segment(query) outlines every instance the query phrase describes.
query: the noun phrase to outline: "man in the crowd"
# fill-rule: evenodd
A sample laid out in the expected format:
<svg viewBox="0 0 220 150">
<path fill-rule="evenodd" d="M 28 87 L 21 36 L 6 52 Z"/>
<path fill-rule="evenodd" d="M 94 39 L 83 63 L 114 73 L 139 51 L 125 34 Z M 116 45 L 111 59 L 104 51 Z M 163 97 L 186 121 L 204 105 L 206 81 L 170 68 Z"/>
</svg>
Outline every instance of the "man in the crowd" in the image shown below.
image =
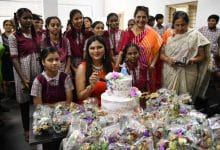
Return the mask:
<svg viewBox="0 0 220 150">
<path fill-rule="evenodd" d="M 210 83 L 210 85 L 212 85 L 219 89 L 220 87 L 220 51 L 219 53 L 220 49 L 220 29 L 215 25 L 217 25 L 219 20 L 219 16 L 214 14 L 213 14 L 209 16 L 207 20 L 208 22 L 208 26 L 204 26 L 198 30 L 211 42 L 211 46 L 212 64 L 213 64 L 212 71 L 212 77 Z"/>
<path fill-rule="evenodd" d="M 154 16 L 149 16 L 147 24 L 152 27 L 154 27 L 155 23 L 155 19 Z"/>
<path fill-rule="evenodd" d="M 156 14 L 155 18 L 156 22 L 156 26 L 155 24 L 154 28 L 158 33 L 161 37 L 162 36 L 166 29 L 164 25 L 163 27 L 164 16 L 161 14 Z"/>
</svg>

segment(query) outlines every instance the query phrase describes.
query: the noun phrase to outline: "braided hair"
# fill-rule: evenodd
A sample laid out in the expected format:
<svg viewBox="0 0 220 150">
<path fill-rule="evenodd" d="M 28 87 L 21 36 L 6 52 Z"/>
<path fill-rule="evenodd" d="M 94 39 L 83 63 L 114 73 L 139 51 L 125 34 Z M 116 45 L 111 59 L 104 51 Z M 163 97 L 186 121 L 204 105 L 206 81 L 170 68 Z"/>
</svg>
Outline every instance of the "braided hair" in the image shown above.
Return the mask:
<svg viewBox="0 0 220 150">
<path fill-rule="evenodd" d="M 20 20 L 24 13 L 30 13 L 32 16 L 32 12 L 27 8 L 20 8 L 20 10 L 19 8 L 15 14 L 14 12 L 14 20 L 15 26 L 15 30 L 18 35 L 22 34 L 21 27 L 19 24 L 19 20 Z M 31 33 L 32 37 L 36 38 L 34 37 L 36 37 L 36 32 L 32 23 L 31 28 Z"/>
<path fill-rule="evenodd" d="M 79 13 L 81 15 L 82 15 L 83 18 L 83 15 L 81 11 L 77 9 L 73 9 L 72 11 L 71 9 L 70 16 L 70 20 L 69 18 L 70 22 L 74 16 Z M 77 37 L 77 33 L 75 28 L 74 27 L 72 21 L 70 25 L 71 25 L 71 26 L 73 37 L 73 39 L 76 39 Z M 84 21 L 83 24 L 81 28 L 81 32 L 84 36 L 85 35 L 85 31 L 86 33 L 85 28 Z"/>
<path fill-rule="evenodd" d="M 47 23 L 45 23 L 46 33 L 46 42 L 47 46 L 52 46 L 50 40 L 50 36 L 48 28 L 50 23 L 52 19 L 57 19 L 60 24 L 61 27 L 61 22 L 59 18 L 55 16 L 50 16 L 52 17 L 48 17 L 45 22 Z M 62 47 L 63 44 L 62 39 L 62 32 L 60 29 L 59 36 L 59 47 Z"/>
</svg>

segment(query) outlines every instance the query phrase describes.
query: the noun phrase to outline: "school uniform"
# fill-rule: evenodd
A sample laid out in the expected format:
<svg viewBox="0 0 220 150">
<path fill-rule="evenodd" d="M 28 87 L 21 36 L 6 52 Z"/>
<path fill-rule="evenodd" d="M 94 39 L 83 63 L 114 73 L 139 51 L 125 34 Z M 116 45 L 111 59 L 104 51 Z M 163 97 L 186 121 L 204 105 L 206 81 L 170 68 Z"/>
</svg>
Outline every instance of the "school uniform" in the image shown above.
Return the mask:
<svg viewBox="0 0 220 150">
<path fill-rule="evenodd" d="M 43 103 L 48 103 L 52 104 L 61 101 L 65 101 L 66 99 L 66 92 L 71 91 L 74 89 L 73 85 L 72 80 L 69 75 L 65 74 L 64 72 L 58 71 L 58 72 L 56 76 L 52 78 L 47 75 L 46 72 L 43 72 L 36 77 L 33 83 L 31 91 L 31 96 L 37 97 L 41 97 Z"/>
<path fill-rule="evenodd" d="M 118 55 L 117 46 L 118 48 L 119 43 L 124 31 L 120 30 L 116 29 L 118 30 L 108 30 L 109 39 L 110 43 L 110 47 L 113 51 L 114 56 Z"/>
<path fill-rule="evenodd" d="M 80 30 L 78 29 L 74 29 L 74 28 L 72 29 L 66 33 L 66 37 L 67 37 L 70 43 L 71 50 L 72 62 L 73 66 L 78 67 L 78 66 L 81 62 L 83 58 L 83 50 L 86 39 L 88 39 L 93 33 L 89 31 L 84 33 Z M 76 37 L 74 37 L 74 33 L 76 33 Z"/>
<path fill-rule="evenodd" d="M 40 65 L 38 60 L 39 56 L 38 52 L 39 52 L 40 47 L 39 46 L 39 38 L 37 37 L 32 38 L 31 34 L 26 35 L 28 34 L 21 33 L 19 34 L 15 32 L 9 36 L 9 45 L 11 58 L 18 58 L 19 63 L 20 63 L 22 75 L 24 75 L 26 79 L 30 81 L 30 84 L 36 76 L 40 73 Z M 17 72 L 14 67 L 13 69 L 15 82 L 16 95 L 16 99 L 20 106 L 22 119 L 23 127 L 27 132 L 29 129 L 29 107 L 30 95 L 29 91 L 24 91 L 24 86 L 21 80 L 21 79 L 17 73 Z"/>
<path fill-rule="evenodd" d="M 41 50 L 42 50 L 47 47 L 52 46 L 56 47 L 57 48 L 60 55 L 60 59 L 61 63 L 60 71 L 64 72 L 65 70 L 66 65 L 67 61 L 67 58 L 70 57 L 71 57 L 71 50 L 69 41 L 66 37 L 62 37 L 61 44 L 60 42 L 58 43 L 54 43 L 50 41 L 50 45 L 47 44 L 46 38 L 45 34 L 43 34 L 41 42 Z"/>
</svg>

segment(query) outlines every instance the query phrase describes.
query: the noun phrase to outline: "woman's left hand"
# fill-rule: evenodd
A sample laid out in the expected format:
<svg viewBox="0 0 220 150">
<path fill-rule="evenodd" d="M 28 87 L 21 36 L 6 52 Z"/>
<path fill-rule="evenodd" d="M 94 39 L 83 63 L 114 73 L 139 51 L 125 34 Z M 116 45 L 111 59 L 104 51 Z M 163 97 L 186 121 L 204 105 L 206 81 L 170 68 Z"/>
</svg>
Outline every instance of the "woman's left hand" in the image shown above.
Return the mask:
<svg viewBox="0 0 220 150">
<path fill-rule="evenodd" d="M 190 65 L 197 63 L 195 62 L 195 58 L 191 58 L 191 60 L 190 58 L 187 64 Z"/>
</svg>

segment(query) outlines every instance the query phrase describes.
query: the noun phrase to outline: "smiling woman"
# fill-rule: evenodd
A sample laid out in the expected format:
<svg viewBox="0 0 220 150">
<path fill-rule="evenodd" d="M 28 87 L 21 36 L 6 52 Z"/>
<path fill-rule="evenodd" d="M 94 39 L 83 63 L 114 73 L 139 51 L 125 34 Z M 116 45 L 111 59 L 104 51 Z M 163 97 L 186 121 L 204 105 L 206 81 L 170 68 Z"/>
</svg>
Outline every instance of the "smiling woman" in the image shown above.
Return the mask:
<svg viewBox="0 0 220 150">
<path fill-rule="evenodd" d="M 93 37 L 89 38 L 86 46 L 86 61 L 80 64 L 77 71 L 76 76 L 76 83 L 77 95 L 79 99 L 79 103 L 81 103 L 86 99 L 89 97 L 95 97 L 98 99 L 99 107 L 101 103 L 100 95 L 106 90 L 106 83 L 103 79 L 105 78 L 105 75 L 113 70 L 112 64 L 110 60 L 108 52 L 106 49 L 105 41 L 104 41 L 103 37 L 99 36 L 91 36 Z"/>
<path fill-rule="evenodd" d="M 149 89 L 152 92 L 159 88 L 160 86 L 160 81 L 161 67 L 160 62 L 156 61 L 158 60 L 159 51 L 162 44 L 162 41 L 159 35 L 160 34 L 157 34 L 155 30 L 148 26 L 146 26 L 148 15 L 148 7 L 142 6 L 137 6 L 135 11 L 134 14 L 135 25 L 129 30 L 124 33 L 121 39 L 121 41 L 118 47 L 118 51 L 122 51 L 129 42 L 132 42 L 136 44 L 140 47 L 140 62 L 146 65 L 150 70 L 150 81 L 151 81 Z"/>
</svg>

